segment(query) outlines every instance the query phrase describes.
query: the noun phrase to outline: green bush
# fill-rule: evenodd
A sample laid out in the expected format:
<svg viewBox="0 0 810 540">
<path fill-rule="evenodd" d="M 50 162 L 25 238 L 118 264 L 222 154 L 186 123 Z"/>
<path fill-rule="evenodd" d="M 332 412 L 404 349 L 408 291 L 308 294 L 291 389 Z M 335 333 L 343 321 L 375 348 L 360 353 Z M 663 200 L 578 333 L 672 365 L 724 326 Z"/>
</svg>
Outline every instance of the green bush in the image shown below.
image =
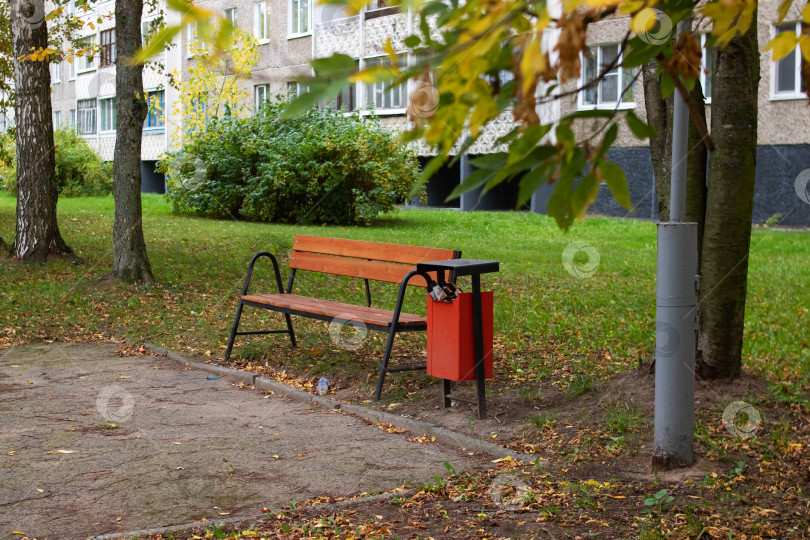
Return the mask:
<svg viewBox="0 0 810 540">
<path fill-rule="evenodd" d="M 74 130 L 61 128 L 54 131 L 56 177 L 59 196 L 66 197 L 93 196 L 102 196 L 110 194 L 112 190 L 112 164 L 104 161 L 100 157 Z M 15 141 L 13 133 L 8 132 L 0 138 L 0 181 L 2 188 L 16 194 L 16 162 Z"/>
<path fill-rule="evenodd" d="M 394 134 L 382 127 L 377 119 L 333 113 L 326 109 L 313 109 L 299 117 L 287 120 L 281 118 L 286 102 L 279 100 L 267 103 L 260 114 L 249 118 L 227 118 L 213 121 L 204 132 L 193 135 L 189 143 L 163 160 L 161 167 L 168 175 L 169 197 L 176 212 L 194 213 L 216 217 L 231 217 L 258 221 L 296 223 L 368 223 L 380 214 L 392 211 L 396 203 L 403 202 L 420 174 L 415 154 L 396 141 Z"/>
</svg>

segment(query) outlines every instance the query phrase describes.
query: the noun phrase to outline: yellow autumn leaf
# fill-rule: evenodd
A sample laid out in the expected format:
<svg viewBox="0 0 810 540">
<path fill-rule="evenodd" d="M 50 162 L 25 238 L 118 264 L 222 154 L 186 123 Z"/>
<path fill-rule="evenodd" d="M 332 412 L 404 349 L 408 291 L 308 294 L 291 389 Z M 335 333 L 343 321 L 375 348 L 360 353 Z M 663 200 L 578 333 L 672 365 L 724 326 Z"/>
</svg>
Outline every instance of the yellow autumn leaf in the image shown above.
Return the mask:
<svg viewBox="0 0 810 540">
<path fill-rule="evenodd" d="M 584 485 L 596 486 L 600 486 L 601 485 L 598 481 L 592 480 L 588 480 L 583 482 Z"/>
<path fill-rule="evenodd" d="M 619 6 L 619 12 L 625 14 L 629 14 L 637 12 L 642 9 L 650 5 L 642 1 L 636 0 L 632 0 L 634 1 L 626 2 Z M 656 4 L 655 2 L 651 4 L 654 6 Z"/>
<path fill-rule="evenodd" d="M 513 460 L 512 456 L 506 456 L 506 457 L 498 459 L 493 460 L 492 463 L 510 462 Z"/>
<path fill-rule="evenodd" d="M 644 8 L 635 15 L 631 20 L 630 27 L 631 31 L 638 35 L 649 32 L 655 25 L 657 21 L 657 12 L 651 8 Z"/>
<path fill-rule="evenodd" d="M 77 452 L 73 450 L 68 450 L 58 449 L 54 451 L 57 453 L 64 454 L 71 454 Z"/>
<path fill-rule="evenodd" d="M 524 51 L 520 61 L 520 69 L 522 80 L 522 92 L 525 94 L 532 86 L 538 75 L 546 70 L 547 65 L 546 58 L 543 52 L 539 38 L 536 34 L 528 44 Z"/>
<path fill-rule="evenodd" d="M 772 50 L 772 60 L 775 62 L 782 59 L 793 51 L 798 43 L 798 39 L 795 32 L 782 32 L 775 37 L 765 46 L 764 51 Z"/>
<path fill-rule="evenodd" d="M 801 17 L 805 22 L 810 23 L 810 3 L 808 3 L 803 9 L 801 13 Z"/>
</svg>

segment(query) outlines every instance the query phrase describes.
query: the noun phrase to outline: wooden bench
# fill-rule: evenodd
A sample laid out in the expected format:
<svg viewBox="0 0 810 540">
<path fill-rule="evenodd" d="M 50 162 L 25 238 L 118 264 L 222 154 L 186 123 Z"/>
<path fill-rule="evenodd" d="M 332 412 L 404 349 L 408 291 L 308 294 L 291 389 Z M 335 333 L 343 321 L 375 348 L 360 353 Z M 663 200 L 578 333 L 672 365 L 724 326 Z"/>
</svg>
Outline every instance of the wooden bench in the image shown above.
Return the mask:
<svg viewBox="0 0 810 540">
<path fill-rule="evenodd" d="M 296 344 L 291 315 L 341 323 L 357 321 L 370 329 L 389 333 L 373 401 L 379 400 L 386 373 L 393 372 L 426 369 L 425 365 L 391 368 L 388 365 L 396 332 L 427 331 L 426 317 L 402 312 L 402 306 L 407 286 L 427 287 L 427 280 L 415 270 L 416 263 L 460 258 L 461 251 L 385 243 L 296 235 L 289 264 L 290 272 L 286 290 L 283 286 L 278 261 L 270 252 L 258 252 L 250 260 L 224 359 L 229 359 L 236 335 L 288 334 L 294 348 Z M 295 275 L 298 270 L 353 277 L 364 279 L 366 306 L 338 302 L 292 293 Z M 238 327 L 244 306 L 250 306 L 284 313 L 287 329 L 238 332 Z M 247 294 L 255 262 L 262 257 L 268 257 L 272 263 L 279 293 L 261 294 Z M 371 307 L 370 280 L 400 284 L 396 305 L 393 311 Z"/>
</svg>

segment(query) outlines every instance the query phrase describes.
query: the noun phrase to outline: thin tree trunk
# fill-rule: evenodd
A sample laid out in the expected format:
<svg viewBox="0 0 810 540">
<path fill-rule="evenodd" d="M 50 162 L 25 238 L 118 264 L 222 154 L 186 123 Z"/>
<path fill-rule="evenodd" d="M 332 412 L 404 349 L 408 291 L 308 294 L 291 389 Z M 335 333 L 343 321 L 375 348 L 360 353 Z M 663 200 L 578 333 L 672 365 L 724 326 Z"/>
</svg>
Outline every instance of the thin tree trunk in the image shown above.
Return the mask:
<svg viewBox="0 0 810 540">
<path fill-rule="evenodd" d="M 55 172 L 55 162 L 49 64 L 45 61 L 19 60 L 33 50 L 47 47 L 48 41 L 47 28 L 43 13 L 39 13 L 35 3 L 18 0 L 11 0 L 10 5 L 14 63 L 17 175 L 17 205 L 15 239 L 9 254 L 22 262 L 44 262 L 52 255 L 65 256 L 76 259 L 75 255 L 62 238 L 57 223 L 57 190 Z"/>
<path fill-rule="evenodd" d="M 719 97 L 712 104 L 711 133 L 716 146 L 709 164 L 709 186 L 705 211 L 706 219 L 702 246 L 701 325 L 698 342 L 698 374 L 707 378 L 733 377 L 740 374 L 753 200 L 757 144 L 757 94 L 760 71 L 756 17 L 745 36 L 736 36 L 725 48 L 716 50 L 713 78 L 713 94 Z"/>
<path fill-rule="evenodd" d="M 657 136 L 650 139 L 649 146 L 653 165 L 654 179 L 659 221 L 664 222 L 669 221 L 670 199 L 671 139 L 673 101 L 672 97 L 665 100 L 662 95 L 661 88 L 661 76 L 656 74 L 658 63 L 654 59 L 642 67 L 642 74 L 647 122 L 657 132 Z"/>
<path fill-rule="evenodd" d="M 143 281 L 150 284 L 154 281 L 147 255 L 142 225 L 141 172 L 140 168 L 141 156 L 142 128 L 148 111 L 143 89 L 143 65 L 130 63 L 141 43 L 141 21 L 143 6 L 143 0 L 117 0 L 115 10 L 118 59 L 116 63 L 116 86 L 117 130 L 114 157 L 114 177 L 113 192 L 115 203 L 113 236 L 114 254 L 112 277 L 129 282 Z"/>
</svg>

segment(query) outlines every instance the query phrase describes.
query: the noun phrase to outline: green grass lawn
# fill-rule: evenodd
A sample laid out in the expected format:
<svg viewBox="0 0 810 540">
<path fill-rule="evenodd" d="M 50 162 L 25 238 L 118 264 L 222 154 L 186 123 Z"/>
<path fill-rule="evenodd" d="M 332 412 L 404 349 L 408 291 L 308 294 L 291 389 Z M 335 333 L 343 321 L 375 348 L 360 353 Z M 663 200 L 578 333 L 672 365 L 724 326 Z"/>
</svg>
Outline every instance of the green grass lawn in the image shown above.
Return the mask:
<svg viewBox="0 0 810 540">
<path fill-rule="evenodd" d="M 483 277 L 484 287 L 495 289 L 495 332 L 504 348 L 530 358 L 521 366 L 541 369 L 539 362 L 565 361 L 588 368 L 624 369 L 654 349 L 656 225 L 651 222 L 588 217 L 565 234 L 546 216 L 515 212 L 474 212 L 402 210 L 370 227 L 305 226 L 275 225 L 174 216 L 163 196 L 144 196 L 144 227 L 151 264 L 160 287 L 149 290 L 133 290 L 123 286 L 99 286 L 93 282 L 107 273 L 112 263 L 113 198 L 60 199 L 59 221 L 63 237 L 86 262 L 75 266 L 62 261 L 46 266 L 2 265 L 0 287 L 0 345 L 6 346 L 37 339 L 101 334 L 160 344 L 197 354 L 222 355 L 248 259 L 259 249 L 279 253 L 286 262 L 294 235 L 298 233 L 461 249 L 465 257 L 500 260 L 501 272 Z M 775 380 L 806 378 L 810 375 L 810 352 L 806 333 L 810 292 L 810 233 L 757 228 L 752 237 L 744 352 L 746 368 Z M 305 294 L 360 303 L 363 297 L 362 282 L 302 273 L 297 283 Z M 591 277 L 572 277 L 562 262 L 564 249 L 574 240 L 591 244 L 599 253 L 599 266 Z M 13 240 L 15 199 L 0 191 L 0 238 Z M 303 348 L 329 340 L 321 324 L 304 325 Z M 379 284 L 372 288 L 376 305 L 392 307 L 396 287 Z M 405 309 L 424 313 L 424 295 L 414 288 Z M 269 272 L 257 271 L 256 290 L 270 290 Z M 252 314 L 247 321 L 268 320 L 268 314 Z M 245 347 L 235 353 L 246 354 L 252 349 Z M 586 262 L 581 253 L 574 262 Z M 501 359 L 510 365 L 509 354 Z M 270 337 L 281 344 L 282 337 Z"/>
</svg>

